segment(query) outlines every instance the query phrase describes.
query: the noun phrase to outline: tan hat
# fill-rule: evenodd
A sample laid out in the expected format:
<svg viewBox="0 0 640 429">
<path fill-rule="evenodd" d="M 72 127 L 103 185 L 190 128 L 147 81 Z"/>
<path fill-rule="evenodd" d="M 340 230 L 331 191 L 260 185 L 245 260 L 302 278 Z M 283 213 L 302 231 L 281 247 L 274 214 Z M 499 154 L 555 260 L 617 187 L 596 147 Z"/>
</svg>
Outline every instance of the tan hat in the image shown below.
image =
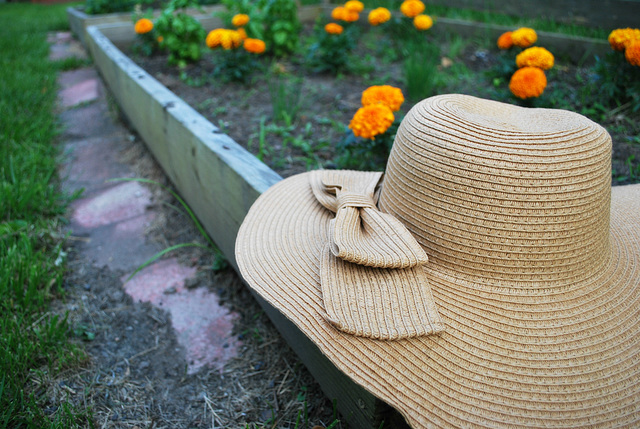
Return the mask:
<svg viewBox="0 0 640 429">
<path fill-rule="evenodd" d="M 398 130 L 385 175 L 350 171 L 316 171 L 290 177 L 273 186 L 255 202 L 239 231 L 235 252 L 242 275 L 252 288 L 298 326 L 340 370 L 401 413 L 412 427 L 640 427 L 640 184 L 611 188 L 611 139 L 602 127 L 574 112 L 546 109 L 529 109 L 463 95 L 442 95 L 419 102 L 407 115 Z"/>
</svg>

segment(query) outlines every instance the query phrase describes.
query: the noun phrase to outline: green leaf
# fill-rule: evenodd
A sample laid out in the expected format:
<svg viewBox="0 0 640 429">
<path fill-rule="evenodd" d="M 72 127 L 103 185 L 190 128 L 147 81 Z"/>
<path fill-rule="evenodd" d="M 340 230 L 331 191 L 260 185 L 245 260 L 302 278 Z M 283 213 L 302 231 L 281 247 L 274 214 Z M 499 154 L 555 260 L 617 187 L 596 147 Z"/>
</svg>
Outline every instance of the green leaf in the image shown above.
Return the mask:
<svg viewBox="0 0 640 429">
<path fill-rule="evenodd" d="M 288 36 L 288 32 L 281 31 L 279 32 L 274 33 L 273 38 L 275 44 L 280 45 L 285 45 L 287 41 Z"/>
</svg>

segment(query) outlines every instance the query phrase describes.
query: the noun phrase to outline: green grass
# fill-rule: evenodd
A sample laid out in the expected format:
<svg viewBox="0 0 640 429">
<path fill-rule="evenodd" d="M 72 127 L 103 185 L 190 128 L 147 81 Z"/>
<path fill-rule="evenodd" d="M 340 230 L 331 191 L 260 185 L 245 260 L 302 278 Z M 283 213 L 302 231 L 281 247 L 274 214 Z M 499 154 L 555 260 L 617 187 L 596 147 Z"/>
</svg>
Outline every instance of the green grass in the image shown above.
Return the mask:
<svg viewBox="0 0 640 429">
<path fill-rule="evenodd" d="M 84 354 L 69 341 L 69 326 L 65 317 L 49 313 L 50 297 L 60 294 L 64 267 L 58 224 L 69 199 L 58 190 L 57 165 L 58 152 L 55 142 L 58 126 L 54 112 L 57 89 L 56 78 L 60 65 L 48 61 L 47 31 L 68 29 L 65 8 L 69 5 L 47 6 L 20 3 L 0 6 L 0 146 L 0 297 L 0 427 L 23 428 L 69 428 L 86 426 L 89 421 L 87 410 L 75 408 L 72 404 L 63 402 L 50 403 L 46 393 L 46 386 L 34 380 L 53 379 L 60 370 L 81 360 Z"/>
</svg>

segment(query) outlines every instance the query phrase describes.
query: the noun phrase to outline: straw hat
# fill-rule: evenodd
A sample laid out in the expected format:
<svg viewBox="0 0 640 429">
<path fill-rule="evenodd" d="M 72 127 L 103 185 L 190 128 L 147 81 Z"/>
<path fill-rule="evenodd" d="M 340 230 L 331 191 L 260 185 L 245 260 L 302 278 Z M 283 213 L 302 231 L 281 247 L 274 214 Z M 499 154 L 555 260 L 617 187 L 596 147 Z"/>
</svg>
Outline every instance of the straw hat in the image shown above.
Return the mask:
<svg viewBox="0 0 640 429">
<path fill-rule="evenodd" d="M 640 419 L 640 185 L 610 188 L 611 139 L 603 128 L 575 112 L 545 109 L 529 109 L 462 95 L 442 95 L 422 101 L 408 113 L 398 130 L 385 174 L 344 171 L 314 171 L 290 177 L 273 186 L 256 201 L 240 229 L 235 247 L 238 264 L 247 284 L 298 326 L 342 372 L 402 413 L 411 427 L 639 427 Z"/>
</svg>

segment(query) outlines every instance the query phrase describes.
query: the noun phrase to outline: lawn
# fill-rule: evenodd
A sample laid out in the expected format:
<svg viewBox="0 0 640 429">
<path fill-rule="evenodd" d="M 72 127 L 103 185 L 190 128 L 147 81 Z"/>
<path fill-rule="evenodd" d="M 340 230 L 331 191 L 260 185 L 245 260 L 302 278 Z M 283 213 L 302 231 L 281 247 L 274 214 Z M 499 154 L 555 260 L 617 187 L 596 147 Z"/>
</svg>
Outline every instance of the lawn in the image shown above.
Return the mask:
<svg viewBox="0 0 640 429">
<path fill-rule="evenodd" d="M 75 408 L 64 401 L 50 402 L 46 394 L 46 382 L 67 367 L 80 364 L 84 358 L 83 352 L 70 341 L 70 330 L 65 316 L 50 313 L 50 300 L 63 297 L 61 288 L 64 271 L 64 253 L 62 249 L 61 223 L 69 197 L 60 192 L 57 174 L 58 150 L 55 143 L 59 128 L 54 110 L 57 92 L 56 79 L 60 65 L 48 61 L 47 32 L 68 29 L 64 5 L 46 6 L 20 3 L 0 6 L 0 156 L 0 302 L 0 426 L 15 428 L 62 428 L 85 427 L 90 420 L 88 410 Z"/>
</svg>

